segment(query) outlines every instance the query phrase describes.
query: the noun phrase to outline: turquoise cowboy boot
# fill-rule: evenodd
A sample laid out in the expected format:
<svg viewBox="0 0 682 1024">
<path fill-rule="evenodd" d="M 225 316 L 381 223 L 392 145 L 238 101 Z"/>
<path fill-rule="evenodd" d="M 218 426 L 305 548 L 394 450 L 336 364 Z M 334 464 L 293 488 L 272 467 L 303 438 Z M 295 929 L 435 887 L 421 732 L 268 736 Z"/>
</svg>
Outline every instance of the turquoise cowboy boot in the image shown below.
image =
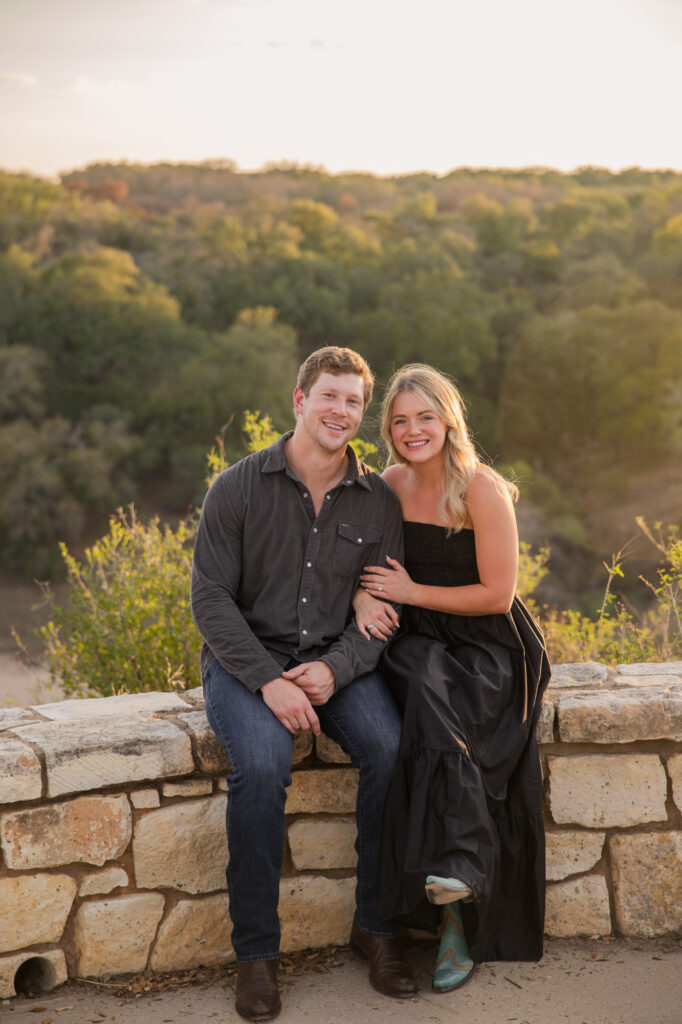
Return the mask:
<svg viewBox="0 0 682 1024">
<path fill-rule="evenodd" d="M 458 902 L 444 905 L 442 916 L 443 929 L 433 979 L 433 989 L 438 992 L 447 992 L 459 987 L 472 976 L 474 963 L 470 956 L 469 950 L 463 927 Z"/>
<path fill-rule="evenodd" d="M 441 905 L 462 899 L 466 902 L 470 901 L 472 897 L 471 889 L 463 882 L 458 879 L 428 875 L 426 879 L 425 894 L 431 903 Z"/>
</svg>

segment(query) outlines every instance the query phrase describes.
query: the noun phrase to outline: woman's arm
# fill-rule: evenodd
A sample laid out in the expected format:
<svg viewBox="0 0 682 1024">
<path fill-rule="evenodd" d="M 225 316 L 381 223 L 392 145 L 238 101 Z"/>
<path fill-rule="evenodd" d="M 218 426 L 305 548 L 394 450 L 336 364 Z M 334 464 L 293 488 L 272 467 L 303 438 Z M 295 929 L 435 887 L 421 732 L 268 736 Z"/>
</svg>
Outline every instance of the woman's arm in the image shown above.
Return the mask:
<svg viewBox="0 0 682 1024">
<path fill-rule="evenodd" d="M 513 507 L 510 498 L 494 478 L 484 473 L 478 473 L 470 485 L 465 498 L 475 535 L 476 553 L 480 583 L 458 587 L 427 586 L 415 583 L 403 567 L 393 559 L 387 559 L 388 567 L 369 566 L 361 579 L 362 587 L 370 593 L 386 600 L 459 615 L 485 615 L 508 612 L 514 596 L 518 566 L 518 537 Z"/>
</svg>

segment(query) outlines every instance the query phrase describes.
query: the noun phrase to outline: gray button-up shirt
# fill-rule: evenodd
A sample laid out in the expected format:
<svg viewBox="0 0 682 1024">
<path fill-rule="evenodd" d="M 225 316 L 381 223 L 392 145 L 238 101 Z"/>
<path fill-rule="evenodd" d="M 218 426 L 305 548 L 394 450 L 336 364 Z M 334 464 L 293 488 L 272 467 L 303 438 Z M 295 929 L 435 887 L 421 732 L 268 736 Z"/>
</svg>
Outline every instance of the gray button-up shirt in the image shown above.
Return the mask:
<svg viewBox="0 0 682 1024">
<path fill-rule="evenodd" d="M 388 485 L 348 448 L 349 466 L 345 477 L 325 495 L 318 515 L 305 485 L 293 472 L 286 459 L 284 445 L 291 431 L 265 450 L 252 454 L 220 474 L 206 494 L 196 540 L 192 577 L 192 611 L 203 640 L 202 672 L 215 658 L 253 692 L 279 675 L 288 661 L 324 660 L 333 671 L 338 689 L 376 667 L 383 645 L 379 640 L 366 640 L 356 628 L 351 602 L 365 564 L 384 565 L 386 555 L 402 560 L 402 523 L 399 503 Z"/>
</svg>

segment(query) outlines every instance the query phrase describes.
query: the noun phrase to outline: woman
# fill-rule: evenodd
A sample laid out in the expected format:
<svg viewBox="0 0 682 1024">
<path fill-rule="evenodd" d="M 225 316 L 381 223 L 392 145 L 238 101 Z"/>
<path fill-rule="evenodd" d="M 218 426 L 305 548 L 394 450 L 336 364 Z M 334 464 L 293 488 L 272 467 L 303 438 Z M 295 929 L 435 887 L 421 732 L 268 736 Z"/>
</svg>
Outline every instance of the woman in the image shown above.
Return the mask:
<svg viewBox="0 0 682 1024">
<path fill-rule="evenodd" d="M 403 605 L 401 631 L 383 654 L 382 670 L 402 710 L 404 721 L 399 762 L 389 791 L 384 817 L 379 913 L 382 918 L 435 931 L 442 905 L 442 934 L 433 983 L 436 991 L 449 991 L 469 979 L 476 960 L 536 960 L 541 957 L 544 910 L 544 842 L 541 777 L 534 731 L 550 669 L 540 632 L 515 594 L 518 542 L 512 501 L 518 490 L 478 458 L 465 426 L 462 400 L 452 382 L 431 367 L 415 363 L 398 371 L 389 382 L 383 405 L 382 432 L 391 456 L 384 476 L 401 501 L 405 538 L 405 567 L 389 558 L 386 566 L 367 566 L 355 601 L 357 624 L 366 635 L 387 639 L 398 619 L 388 601 Z"/>
</svg>

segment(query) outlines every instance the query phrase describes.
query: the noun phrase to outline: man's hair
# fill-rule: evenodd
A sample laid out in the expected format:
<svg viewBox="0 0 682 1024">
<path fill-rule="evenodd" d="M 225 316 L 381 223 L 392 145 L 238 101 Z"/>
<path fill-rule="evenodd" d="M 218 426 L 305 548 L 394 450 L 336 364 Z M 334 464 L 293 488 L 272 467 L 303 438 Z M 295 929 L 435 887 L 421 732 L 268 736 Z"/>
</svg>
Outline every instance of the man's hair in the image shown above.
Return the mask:
<svg viewBox="0 0 682 1024">
<path fill-rule="evenodd" d="M 336 376 L 349 373 L 358 375 L 362 378 L 364 390 L 364 407 L 366 408 L 371 399 L 374 385 L 374 375 L 364 358 L 352 349 L 335 346 L 330 346 L 314 351 L 304 362 L 300 367 L 296 386 L 307 396 L 321 374 L 327 372 Z"/>
</svg>

